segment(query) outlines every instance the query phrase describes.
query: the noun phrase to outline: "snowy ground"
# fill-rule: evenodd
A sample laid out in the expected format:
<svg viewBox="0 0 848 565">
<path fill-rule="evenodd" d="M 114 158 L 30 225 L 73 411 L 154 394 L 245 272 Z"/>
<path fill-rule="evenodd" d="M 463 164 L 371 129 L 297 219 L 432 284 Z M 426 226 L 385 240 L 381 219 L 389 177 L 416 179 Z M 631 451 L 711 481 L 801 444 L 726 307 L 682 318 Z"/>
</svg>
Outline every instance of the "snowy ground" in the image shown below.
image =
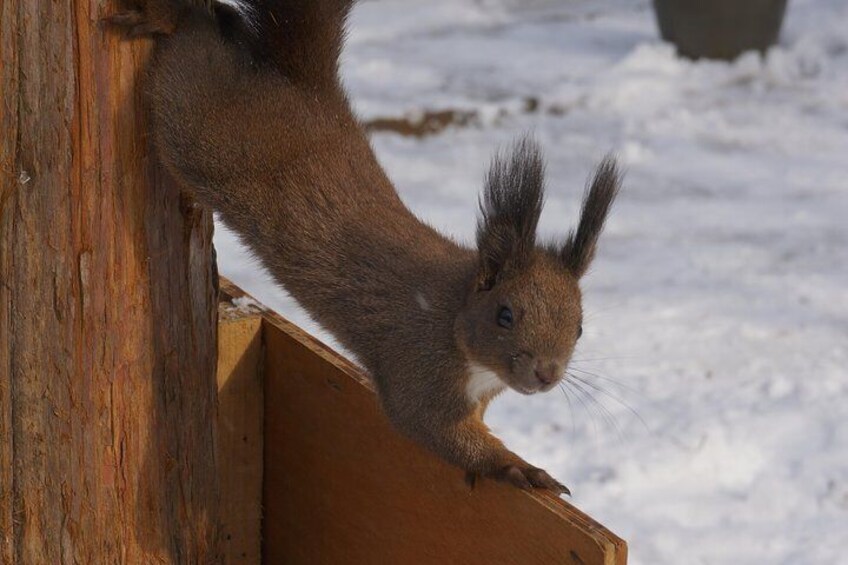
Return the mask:
<svg viewBox="0 0 848 565">
<path fill-rule="evenodd" d="M 426 111 L 447 110 L 472 114 L 470 122 L 421 139 L 376 132 L 373 144 L 407 204 L 425 220 L 462 240 L 471 241 L 477 193 L 492 150 L 528 129 L 545 145 L 549 161 L 549 195 L 541 229 L 546 235 L 562 234 L 574 223 L 577 200 L 593 164 L 612 149 L 627 167 L 626 185 L 584 288 L 588 319 L 576 362 L 596 401 L 573 389 L 570 400 L 558 392 L 531 398 L 506 393 L 493 406 L 487 420 L 514 450 L 572 487 L 575 503 L 629 541 L 632 564 L 848 564 L 842 545 L 848 540 L 848 99 L 848 3 L 841 0 L 791 0 L 781 44 L 764 59 L 750 54 L 731 64 L 683 61 L 659 40 L 647 0 L 483 0 L 383 0 L 360 3 L 355 12 L 343 71 L 362 118 L 416 118 Z M 223 228 L 216 237 L 221 272 L 288 317 L 326 338 L 252 262 Z"/>
</svg>

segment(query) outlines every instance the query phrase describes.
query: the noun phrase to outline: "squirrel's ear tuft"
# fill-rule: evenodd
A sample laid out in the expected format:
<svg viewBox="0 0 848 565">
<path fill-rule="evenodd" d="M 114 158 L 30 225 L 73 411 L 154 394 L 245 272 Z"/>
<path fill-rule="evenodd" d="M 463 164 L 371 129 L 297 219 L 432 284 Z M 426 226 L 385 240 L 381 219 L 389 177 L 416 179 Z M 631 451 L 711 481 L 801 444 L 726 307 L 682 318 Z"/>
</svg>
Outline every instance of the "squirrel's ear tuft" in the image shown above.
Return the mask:
<svg viewBox="0 0 848 565">
<path fill-rule="evenodd" d="M 529 137 L 524 137 L 513 145 L 510 151 L 498 153 L 493 160 L 486 178 L 485 190 L 480 201 L 481 214 L 477 228 L 477 240 L 480 259 L 478 286 L 480 290 L 489 290 L 508 267 L 519 267 L 523 261 L 528 258 L 535 244 L 536 231 L 544 199 L 544 161 L 537 143 Z"/>
<path fill-rule="evenodd" d="M 596 171 L 593 179 L 584 196 L 580 220 L 577 230 L 569 235 L 561 251 L 561 257 L 567 268 L 579 278 L 585 274 L 594 256 L 597 242 L 612 204 L 619 191 L 621 180 L 621 176 L 615 161 L 611 156 L 607 156 L 601 163 Z"/>
</svg>

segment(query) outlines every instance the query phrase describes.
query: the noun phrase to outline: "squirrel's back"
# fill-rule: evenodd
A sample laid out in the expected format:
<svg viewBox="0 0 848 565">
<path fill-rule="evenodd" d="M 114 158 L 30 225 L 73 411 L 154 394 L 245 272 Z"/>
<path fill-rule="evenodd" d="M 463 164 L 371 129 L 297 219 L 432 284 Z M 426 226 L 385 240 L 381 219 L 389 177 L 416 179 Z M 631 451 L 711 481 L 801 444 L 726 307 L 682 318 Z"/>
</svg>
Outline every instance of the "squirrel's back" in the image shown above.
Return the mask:
<svg viewBox="0 0 848 565">
<path fill-rule="evenodd" d="M 422 281 L 456 265 L 473 262 L 473 257 L 423 223 L 407 209 L 377 161 L 363 128 L 357 123 L 337 76 L 338 55 L 343 37 L 343 24 L 351 3 L 261 0 L 262 10 L 222 3 L 214 7 L 214 19 L 207 10 L 194 10 L 181 20 L 174 33 L 158 41 L 148 87 L 152 100 L 155 142 L 164 163 L 206 204 L 212 206 L 288 290 L 346 345 L 365 358 L 376 336 L 399 335 L 393 316 L 409 307 L 409 317 L 421 314 L 418 304 L 409 300 Z M 347 322 L 352 316 L 359 321 L 355 328 Z M 383 344 L 373 354 L 386 354 Z"/>
</svg>

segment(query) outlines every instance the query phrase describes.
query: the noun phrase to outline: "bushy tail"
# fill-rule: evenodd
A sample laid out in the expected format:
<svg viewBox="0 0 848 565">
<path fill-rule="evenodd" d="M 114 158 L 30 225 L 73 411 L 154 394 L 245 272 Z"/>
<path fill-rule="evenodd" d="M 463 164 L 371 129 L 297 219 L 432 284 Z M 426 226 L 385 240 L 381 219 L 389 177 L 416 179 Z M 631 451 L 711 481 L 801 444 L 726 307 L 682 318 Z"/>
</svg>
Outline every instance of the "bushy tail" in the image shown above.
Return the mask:
<svg viewBox="0 0 848 565">
<path fill-rule="evenodd" d="M 231 25 L 238 40 L 246 44 L 258 62 L 274 66 L 289 80 L 302 85 L 318 88 L 332 86 L 338 83 L 338 61 L 345 35 L 345 21 L 355 0 L 216 0 L 216 11 Z"/>
</svg>

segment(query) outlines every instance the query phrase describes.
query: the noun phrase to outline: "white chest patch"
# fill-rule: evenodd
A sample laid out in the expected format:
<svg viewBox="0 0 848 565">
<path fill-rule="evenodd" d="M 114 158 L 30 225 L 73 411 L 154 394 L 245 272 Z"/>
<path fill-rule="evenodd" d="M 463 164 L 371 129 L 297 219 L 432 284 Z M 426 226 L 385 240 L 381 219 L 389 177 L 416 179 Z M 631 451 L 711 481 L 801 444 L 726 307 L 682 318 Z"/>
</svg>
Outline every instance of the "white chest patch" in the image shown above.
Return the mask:
<svg viewBox="0 0 848 565">
<path fill-rule="evenodd" d="M 469 363 L 468 372 L 469 376 L 466 387 L 466 394 L 469 401 L 473 404 L 478 403 L 484 397 L 502 391 L 506 386 L 500 378 L 492 371 L 473 362 Z"/>
</svg>

